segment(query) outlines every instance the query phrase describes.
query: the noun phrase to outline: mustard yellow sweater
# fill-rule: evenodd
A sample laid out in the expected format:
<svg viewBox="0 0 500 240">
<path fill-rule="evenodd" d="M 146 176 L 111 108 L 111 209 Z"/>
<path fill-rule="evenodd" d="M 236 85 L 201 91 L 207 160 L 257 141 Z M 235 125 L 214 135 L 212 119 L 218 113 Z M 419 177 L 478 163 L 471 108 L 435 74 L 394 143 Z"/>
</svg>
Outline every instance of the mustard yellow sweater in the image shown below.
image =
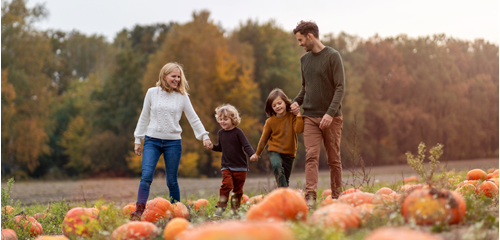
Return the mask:
<svg viewBox="0 0 500 240">
<path fill-rule="evenodd" d="M 262 153 L 266 145 L 269 144 L 268 151 L 272 151 L 288 155 L 294 158 L 296 153 L 297 147 L 297 133 L 302 133 L 304 128 L 303 117 L 301 116 L 295 116 L 292 112 L 287 112 L 285 116 L 281 117 L 273 116 L 267 119 L 265 123 L 263 132 L 257 148 L 256 154 L 260 156 Z"/>
</svg>

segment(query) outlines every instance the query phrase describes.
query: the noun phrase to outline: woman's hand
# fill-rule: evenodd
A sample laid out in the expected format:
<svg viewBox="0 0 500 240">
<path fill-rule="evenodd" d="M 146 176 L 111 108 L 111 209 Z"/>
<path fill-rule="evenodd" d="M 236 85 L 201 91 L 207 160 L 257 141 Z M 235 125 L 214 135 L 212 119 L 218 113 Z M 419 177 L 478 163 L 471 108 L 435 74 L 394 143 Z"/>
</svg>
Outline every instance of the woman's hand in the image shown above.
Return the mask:
<svg viewBox="0 0 500 240">
<path fill-rule="evenodd" d="M 255 154 L 254 154 L 250 157 L 250 161 L 259 161 L 257 160 L 261 157 L 259 155 Z"/>
<path fill-rule="evenodd" d="M 210 139 L 207 139 L 203 141 L 203 143 L 204 147 L 208 150 L 212 150 L 213 149 L 213 145 Z"/>
<path fill-rule="evenodd" d="M 141 156 L 142 151 L 141 146 L 141 144 L 135 144 L 134 150 L 136 155 Z"/>
</svg>

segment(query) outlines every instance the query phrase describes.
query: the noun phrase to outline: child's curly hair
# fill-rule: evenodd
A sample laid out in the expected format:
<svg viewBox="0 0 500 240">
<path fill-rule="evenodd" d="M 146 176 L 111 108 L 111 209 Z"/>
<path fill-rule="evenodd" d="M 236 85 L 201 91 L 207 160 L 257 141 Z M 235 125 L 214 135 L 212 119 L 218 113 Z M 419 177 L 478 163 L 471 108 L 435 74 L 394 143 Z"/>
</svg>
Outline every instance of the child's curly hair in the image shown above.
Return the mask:
<svg viewBox="0 0 500 240">
<path fill-rule="evenodd" d="M 237 109 L 233 106 L 229 104 L 223 104 L 215 109 L 216 114 L 215 115 L 217 122 L 219 122 L 219 118 L 226 116 L 227 117 L 231 119 L 233 125 L 236 126 L 240 124 L 241 120 L 241 118 Z"/>
</svg>

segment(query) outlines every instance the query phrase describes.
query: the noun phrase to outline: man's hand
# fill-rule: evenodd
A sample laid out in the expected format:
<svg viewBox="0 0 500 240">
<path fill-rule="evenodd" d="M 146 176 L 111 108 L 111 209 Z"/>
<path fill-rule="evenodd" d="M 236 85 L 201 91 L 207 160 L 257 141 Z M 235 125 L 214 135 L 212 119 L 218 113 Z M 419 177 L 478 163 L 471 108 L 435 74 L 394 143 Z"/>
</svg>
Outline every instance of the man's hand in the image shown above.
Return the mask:
<svg viewBox="0 0 500 240">
<path fill-rule="evenodd" d="M 325 114 L 320 122 L 319 128 L 323 130 L 328 128 L 331 124 L 333 120 L 333 117 L 327 114 Z"/>
<path fill-rule="evenodd" d="M 300 114 L 300 107 L 297 102 L 293 102 L 295 103 L 291 103 L 293 104 L 290 106 L 292 111 L 294 115 L 296 115 Z"/>
<path fill-rule="evenodd" d="M 142 151 L 141 146 L 141 144 L 135 144 L 134 150 L 136 155 L 141 156 Z"/>
<path fill-rule="evenodd" d="M 207 139 L 203 141 L 203 143 L 204 147 L 208 150 L 212 150 L 213 149 L 213 145 L 210 139 Z"/>
</svg>

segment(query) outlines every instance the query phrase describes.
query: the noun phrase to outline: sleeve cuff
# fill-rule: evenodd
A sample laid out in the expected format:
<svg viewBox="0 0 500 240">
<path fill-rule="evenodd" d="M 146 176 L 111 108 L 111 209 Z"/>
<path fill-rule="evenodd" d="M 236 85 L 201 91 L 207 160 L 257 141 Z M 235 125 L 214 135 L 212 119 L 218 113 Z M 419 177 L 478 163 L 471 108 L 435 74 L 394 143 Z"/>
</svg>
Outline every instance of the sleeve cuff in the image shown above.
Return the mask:
<svg viewBox="0 0 500 240">
<path fill-rule="evenodd" d="M 204 134 L 202 138 L 202 141 L 204 141 L 208 139 L 209 141 L 210 139 L 210 138 L 208 134 Z"/>
</svg>

